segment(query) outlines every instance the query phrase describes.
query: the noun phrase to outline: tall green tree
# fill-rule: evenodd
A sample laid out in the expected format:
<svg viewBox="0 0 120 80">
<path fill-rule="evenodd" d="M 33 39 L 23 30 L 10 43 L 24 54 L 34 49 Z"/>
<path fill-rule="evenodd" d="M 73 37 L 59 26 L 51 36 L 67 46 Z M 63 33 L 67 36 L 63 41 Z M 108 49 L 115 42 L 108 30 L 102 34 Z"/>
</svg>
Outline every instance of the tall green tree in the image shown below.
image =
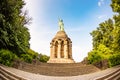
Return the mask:
<svg viewBox="0 0 120 80">
<path fill-rule="evenodd" d="M 116 12 L 120 14 L 120 0 L 111 0 L 112 2 L 111 6 L 114 13 L 115 12 Z"/>
<path fill-rule="evenodd" d="M 114 16 L 115 24 L 115 28 L 113 32 L 114 41 L 113 42 L 113 48 L 115 52 L 120 52 L 120 15 L 116 15 Z"/>
<path fill-rule="evenodd" d="M 92 35 L 93 39 L 93 48 L 96 49 L 97 49 L 97 48 L 100 44 L 104 44 L 105 46 L 110 48 L 111 46 L 110 45 L 112 44 L 113 38 L 112 32 L 114 28 L 113 25 L 114 27 L 113 21 L 114 20 L 110 19 L 104 22 L 100 23 L 98 28 L 90 33 Z"/>
<path fill-rule="evenodd" d="M 115 24 L 115 28 L 113 32 L 114 41 L 113 42 L 113 48 L 115 52 L 120 52 L 120 0 L 112 0 L 112 4 L 111 5 L 113 12 L 116 12 L 118 14 L 114 15 L 113 19 L 114 17 Z"/>
<path fill-rule="evenodd" d="M 25 25 L 29 22 L 29 18 L 27 18 L 26 12 L 25 15 L 22 11 L 22 9 L 25 4 L 23 0 L 0 0 L 0 49 L 8 49 L 12 51 L 18 55 L 18 57 L 21 53 L 25 53 L 30 46 L 29 44 L 30 36 L 28 29 Z"/>
<path fill-rule="evenodd" d="M 114 66 L 120 64 L 120 0 L 110 0 L 112 1 L 111 5 L 113 12 L 117 13 L 114 16 L 113 14 L 113 19 L 110 19 L 100 24 L 99 23 L 99 27 L 91 33 L 91 34 L 93 38 L 93 49 L 90 53 L 89 51 L 88 57 L 88 61 L 89 59 L 90 63 L 92 63 L 103 60 L 103 59 L 107 59 L 109 62 L 109 66 Z M 104 52 L 104 48 L 106 48 L 105 50 Z M 98 59 L 98 60 L 96 59 L 97 57 Z M 102 45 L 103 47 L 100 46 Z"/>
</svg>

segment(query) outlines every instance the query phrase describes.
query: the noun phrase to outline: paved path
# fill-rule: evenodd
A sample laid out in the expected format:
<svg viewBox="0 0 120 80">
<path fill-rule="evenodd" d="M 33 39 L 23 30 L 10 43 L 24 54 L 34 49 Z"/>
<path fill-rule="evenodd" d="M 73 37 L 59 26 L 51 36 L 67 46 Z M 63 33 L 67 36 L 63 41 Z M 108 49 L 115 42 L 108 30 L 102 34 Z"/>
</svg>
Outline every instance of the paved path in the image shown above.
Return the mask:
<svg viewBox="0 0 120 80">
<path fill-rule="evenodd" d="M 118 67 L 111 68 L 101 71 L 89 74 L 76 76 L 68 77 L 63 77 L 51 76 L 47 76 L 36 74 L 23 71 L 13 68 L 9 67 L 5 67 L 3 68 L 11 72 L 12 73 L 17 74 L 15 75 L 21 76 L 26 79 L 29 80 L 96 80 L 94 79 L 107 75 L 105 74 L 109 74 L 119 69 L 120 69 L 120 66 L 116 66 Z"/>
</svg>

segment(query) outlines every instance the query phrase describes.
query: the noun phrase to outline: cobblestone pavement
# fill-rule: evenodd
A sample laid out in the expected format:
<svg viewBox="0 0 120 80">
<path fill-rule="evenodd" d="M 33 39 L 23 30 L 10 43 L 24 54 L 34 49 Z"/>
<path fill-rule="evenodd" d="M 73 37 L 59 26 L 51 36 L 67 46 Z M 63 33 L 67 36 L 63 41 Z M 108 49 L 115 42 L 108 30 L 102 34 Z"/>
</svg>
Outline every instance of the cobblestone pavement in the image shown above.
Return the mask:
<svg viewBox="0 0 120 80">
<path fill-rule="evenodd" d="M 120 69 L 120 66 L 116 66 L 118 67 L 111 68 L 101 71 L 89 74 L 76 76 L 71 76 L 67 77 L 66 75 L 66 77 L 52 76 L 47 76 L 36 74 L 23 71 L 13 68 L 9 67 L 4 67 L 4 68 L 12 73 L 13 73 L 24 78 L 28 80 L 96 80 L 94 79 L 107 75 L 105 74 L 109 74 L 119 69 Z"/>
</svg>

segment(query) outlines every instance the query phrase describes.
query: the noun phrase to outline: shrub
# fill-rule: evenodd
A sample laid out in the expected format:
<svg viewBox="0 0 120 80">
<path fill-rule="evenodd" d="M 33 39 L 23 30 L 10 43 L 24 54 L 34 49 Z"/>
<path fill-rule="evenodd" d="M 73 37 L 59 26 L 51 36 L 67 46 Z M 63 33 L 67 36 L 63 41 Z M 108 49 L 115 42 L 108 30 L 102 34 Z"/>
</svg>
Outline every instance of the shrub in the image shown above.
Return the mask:
<svg viewBox="0 0 120 80">
<path fill-rule="evenodd" d="M 49 59 L 50 58 L 46 55 L 44 55 L 40 54 L 40 58 L 39 61 L 43 62 L 47 62 Z"/>
<path fill-rule="evenodd" d="M 110 67 L 112 67 L 120 64 L 120 53 L 118 54 L 113 54 L 111 57 L 110 55 L 109 62 Z"/>
<path fill-rule="evenodd" d="M 34 51 L 31 49 L 30 48 L 27 52 L 27 54 L 28 54 L 34 59 L 36 59 L 38 57 L 38 53 Z"/>
<path fill-rule="evenodd" d="M 101 56 L 99 51 L 95 50 L 94 50 L 88 53 L 88 60 L 90 64 L 93 64 L 102 60 L 102 56 Z"/>
<path fill-rule="evenodd" d="M 22 60 L 28 63 L 31 63 L 33 59 L 31 55 L 27 54 L 22 54 L 21 56 L 21 60 Z"/>
<path fill-rule="evenodd" d="M 12 66 L 13 62 L 13 60 L 18 58 L 14 53 L 8 50 L 2 49 L 0 51 L 0 63 L 5 65 L 8 66 Z"/>
<path fill-rule="evenodd" d="M 99 62 L 105 60 L 109 60 L 110 57 L 113 53 L 114 52 L 105 46 L 106 45 L 100 44 L 97 49 L 94 50 L 94 49 L 90 52 L 88 54 L 88 59 L 90 64 L 95 64 L 93 63 Z"/>
</svg>

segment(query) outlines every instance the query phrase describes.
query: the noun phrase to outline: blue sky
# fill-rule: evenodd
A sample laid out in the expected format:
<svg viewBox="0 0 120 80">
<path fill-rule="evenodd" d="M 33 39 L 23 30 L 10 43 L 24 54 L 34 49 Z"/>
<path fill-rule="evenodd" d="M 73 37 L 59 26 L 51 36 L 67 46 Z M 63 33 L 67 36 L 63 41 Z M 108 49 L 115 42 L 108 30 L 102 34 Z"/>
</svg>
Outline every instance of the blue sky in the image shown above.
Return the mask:
<svg viewBox="0 0 120 80">
<path fill-rule="evenodd" d="M 73 57 L 76 62 L 79 62 L 85 58 L 83 57 L 86 57 L 88 52 L 91 50 L 92 50 L 92 38 L 89 33 L 91 32 L 99 26 L 99 22 L 100 23 L 110 18 L 112 18 L 113 13 L 111 8 L 110 6 L 111 0 L 25 0 L 26 4 L 27 5 L 23 8 L 26 9 L 27 9 L 29 13 L 27 14 L 33 19 L 31 24 L 29 25 L 28 26 L 31 36 L 30 44 L 31 48 L 37 52 L 42 53 L 48 55 L 50 55 L 50 42 L 57 32 L 59 27 L 58 26 L 58 18 L 59 18 L 63 19 L 65 30 L 68 35 L 71 39 L 72 41 L 72 48 Z"/>
</svg>

